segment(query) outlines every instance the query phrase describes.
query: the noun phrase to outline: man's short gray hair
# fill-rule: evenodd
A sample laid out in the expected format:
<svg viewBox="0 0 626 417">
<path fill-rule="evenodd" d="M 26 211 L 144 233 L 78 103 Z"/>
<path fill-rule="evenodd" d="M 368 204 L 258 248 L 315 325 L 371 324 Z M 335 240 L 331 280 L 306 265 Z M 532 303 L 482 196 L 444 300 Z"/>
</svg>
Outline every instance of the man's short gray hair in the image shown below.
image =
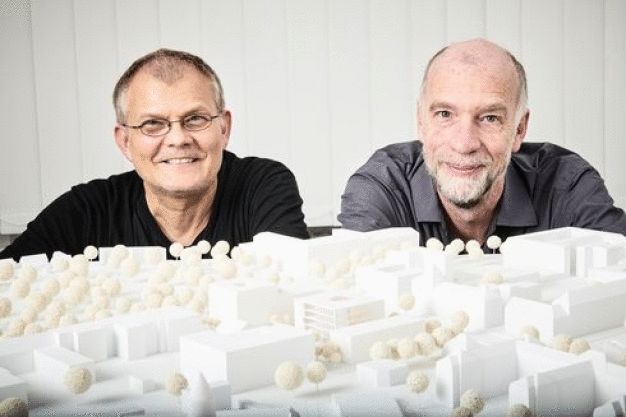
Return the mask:
<svg viewBox="0 0 626 417">
<path fill-rule="evenodd" d="M 115 110 L 117 121 L 124 124 L 126 116 L 126 110 L 123 101 L 123 97 L 134 77 L 139 71 L 145 68 L 149 70 L 152 75 L 159 79 L 167 82 L 171 82 L 177 79 L 181 76 L 184 69 L 190 67 L 194 68 L 207 77 L 213 84 L 213 92 L 218 112 L 222 112 L 225 107 L 225 103 L 223 89 L 218 76 L 212 68 L 198 56 L 182 51 L 167 49 L 162 48 L 141 57 L 132 63 L 128 69 L 124 72 L 116 84 L 113 93 L 113 103 Z"/>
</svg>

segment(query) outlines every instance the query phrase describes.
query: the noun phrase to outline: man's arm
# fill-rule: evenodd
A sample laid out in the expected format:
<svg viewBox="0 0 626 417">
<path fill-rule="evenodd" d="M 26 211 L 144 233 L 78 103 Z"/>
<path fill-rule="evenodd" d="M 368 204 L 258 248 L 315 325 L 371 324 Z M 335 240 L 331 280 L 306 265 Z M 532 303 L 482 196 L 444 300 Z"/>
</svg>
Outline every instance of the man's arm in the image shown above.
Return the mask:
<svg viewBox="0 0 626 417">
<path fill-rule="evenodd" d="M 341 212 L 338 218 L 344 228 L 360 231 L 368 231 L 391 227 L 415 227 L 415 217 L 413 212 L 410 180 L 406 171 L 411 170 L 414 166 L 413 156 L 418 150 L 416 143 L 412 142 L 391 145 L 375 152 L 366 163 L 355 172 L 348 180 L 341 202 Z"/>
<path fill-rule="evenodd" d="M 79 240 L 83 232 L 82 226 L 86 220 L 73 202 L 70 192 L 68 192 L 58 198 L 49 205 L 32 221 L 28 224 L 26 230 L 10 245 L 0 253 L 0 259 L 7 258 L 12 258 L 16 260 L 23 256 L 44 253 L 50 258 L 54 251 L 62 251 L 69 254 L 75 254 L 82 250 Z"/>
<path fill-rule="evenodd" d="M 360 231 L 368 231 L 391 227 L 404 226 L 412 226 L 404 210 L 400 209 L 399 198 L 391 187 L 392 182 L 387 182 L 372 173 L 366 173 L 361 169 L 351 176 L 348 181 L 341 201 L 341 213 L 337 216 L 343 228 Z"/>
<path fill-rule="evenodd" d="M 614 205 L 614 201 L 611 197 L 599 173 L 593 167 L 589 166 L 576 178 L 574 178 L 569 191 L 565 195 L 562 213 L 567 214 L 570 226 L 620 233 L 626 235 L 626 215 L 623 210 Z"/>
</svg>

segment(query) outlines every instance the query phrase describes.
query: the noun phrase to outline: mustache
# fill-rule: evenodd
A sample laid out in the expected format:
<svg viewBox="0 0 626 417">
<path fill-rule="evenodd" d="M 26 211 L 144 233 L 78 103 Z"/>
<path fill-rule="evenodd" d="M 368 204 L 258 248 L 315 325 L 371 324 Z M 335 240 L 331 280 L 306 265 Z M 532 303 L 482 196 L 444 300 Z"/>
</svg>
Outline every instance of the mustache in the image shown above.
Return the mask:
<svg viewBox="0 0 626 417">
<path fill-rule="evenodd" d="M 438 161 L 440 164 L 443 163 L 454 166 L 466 167 L 485 166 L 491 164 L 491 160 L 487 158 L 454 158 L 447 157 L 443 158 L 439 158 Z"/>
<path fill-rule="evenodd" d="M 488 155 L 480 154 L 471 154 L 469 155 L 457 154 L 453 152 L 446 152 L 442 150 L 434 152 L 430 157 L 426 154 L 429 152 L 424 152 L 426 158 L 430 159 L 438 165 L 443 164 L 464 167 L 488 166 L 494 162 Z"/>
</svg>

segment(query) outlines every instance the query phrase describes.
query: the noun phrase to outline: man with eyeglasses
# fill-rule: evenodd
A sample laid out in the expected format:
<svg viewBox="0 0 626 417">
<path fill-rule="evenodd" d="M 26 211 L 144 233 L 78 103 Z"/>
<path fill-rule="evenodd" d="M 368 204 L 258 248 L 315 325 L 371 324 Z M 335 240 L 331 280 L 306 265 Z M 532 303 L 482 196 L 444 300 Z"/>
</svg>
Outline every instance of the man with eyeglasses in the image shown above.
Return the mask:
<svg viewBox="0 0 626 417">
<path fill-rule="evenodd" d="M 129 172 L 76 186 L 46 207 L 18 238 L 0 254 L 0 258 L 18 258 L 24 255 L 60 251 L 70 254 L 82 253 L 87 245 L 105 247 L 120 244 L 131 246 L 169 246 L 173 241 L 188 246 L 204 240 L 214 243 L 223 239 L 233 246 L 251 240 L 256 233 L 270 231 L 301 238 L 308 238 L 302 207 L 302 202 L 294 176 L 283 164 L 271 160 L 252 157 L 240 158 L 226 150 L 231 128 L 231 114 L 225 107 L 223 91 L 218 76 L 202 59 L 186 52 L 161 49 L 138 59 L 122 75 L 114 89 L 113 100 L 117 121 L 114 131 L 116 144 L 135 169 Z"/>
<path fill-rule="evenodd" d="M 527 86 L 524 68 L 510 52 L 484 39 L 477 39 L 451 45 L 436 53 L 427 65 L 418 102 L 417 117 L 420 140 L 390 145 L 379 150 L 349 179 L 343 196 L 339 220 L 345 228 L 365 231 L 389 227 L 412 227 L 419 231 L 422 245 L 431 237 L 448 244 L 457 237 L 465 241 L 472 239 L 481 243 L 486 252 L 486 238 L 494 234 L 502 238 L 546 229 L 573 226 L 626 234 L 626 217 L 621 209 L 615 206 L 598 172 L 578 155 L 561 147 L 547 143 L 522 143 L 527 131 L 529 112 L 527 108 Z"/>
</svg>

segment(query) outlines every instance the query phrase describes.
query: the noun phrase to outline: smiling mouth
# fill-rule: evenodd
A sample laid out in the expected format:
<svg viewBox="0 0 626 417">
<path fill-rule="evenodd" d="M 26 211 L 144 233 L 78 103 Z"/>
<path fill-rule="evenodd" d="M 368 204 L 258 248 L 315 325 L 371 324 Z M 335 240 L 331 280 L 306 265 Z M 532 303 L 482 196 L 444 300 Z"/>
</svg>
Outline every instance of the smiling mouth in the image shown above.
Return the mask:
<svg viewBox="0 0 626 417">
<path fill-rule="evenodd" d="M 484 166 L 480 164 L 474 165 L 459 165 L 448 163 L 446 164 L 450 170 L 455 171 L 461 173 L 471 173 L 475 172 L 484 167 Z"/>
<path fill-rule="evenodd" d="M 195 158 L 171 158 L 173 159 L 168 159 L 162 162 L 169 164 L 175 165 L 192 163 L 198 160 Z"/>
</svg>

